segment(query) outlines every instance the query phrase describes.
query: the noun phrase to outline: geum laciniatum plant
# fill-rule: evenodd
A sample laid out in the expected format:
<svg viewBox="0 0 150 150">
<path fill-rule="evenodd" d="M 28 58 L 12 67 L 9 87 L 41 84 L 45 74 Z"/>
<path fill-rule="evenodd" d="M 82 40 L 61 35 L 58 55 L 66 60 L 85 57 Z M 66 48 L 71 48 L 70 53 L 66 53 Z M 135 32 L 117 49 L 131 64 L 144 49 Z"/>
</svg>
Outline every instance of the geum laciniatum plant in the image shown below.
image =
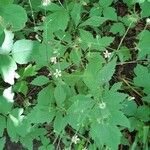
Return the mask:
<svg viewBox="0 0 150 150">
<path fill-rule="evenodd" d="M 41 150 L 119 150 L 125 149 L 136 150 L 149 150 L 149 119 L 150 111 L 149 107 L 150 103 L 150 30 L 150 0 L 124 0 L 120 1 L 116 0 L 54 0 L 0 0 L 0 85 L 0 150 L 9 148 L 12 144 L 20 147 L 20 149 L 30 150 L 34 149 Z"/>
</svg>

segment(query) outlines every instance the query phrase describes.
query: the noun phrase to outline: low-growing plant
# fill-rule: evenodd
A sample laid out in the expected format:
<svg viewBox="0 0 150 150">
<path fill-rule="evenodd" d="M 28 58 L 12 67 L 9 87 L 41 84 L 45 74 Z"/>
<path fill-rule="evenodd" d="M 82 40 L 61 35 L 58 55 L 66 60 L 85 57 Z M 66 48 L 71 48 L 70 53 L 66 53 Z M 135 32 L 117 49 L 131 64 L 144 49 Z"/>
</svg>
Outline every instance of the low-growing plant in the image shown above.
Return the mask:
<svg viewBox="0 0 150 150">
<path fill-rule="evenodd" d="M 149 150 L 149 121 L 150 111 L 149 107 L 150 101 L 150 20 L 150 0 L 124 0 L 120 1 L 116 0 L 54 0 L 0 0 L 0 79 L 0 145 L 0 149 L 7 149 L 7 144 L 10 137 L 12 143 L 22 144 L 22 149 L 33 150 L 31 149 L 44 150 L 69 150 L 73 149 L 78 150 L 120 150 L 124 149 L 139 150 Z"/>
</svg>

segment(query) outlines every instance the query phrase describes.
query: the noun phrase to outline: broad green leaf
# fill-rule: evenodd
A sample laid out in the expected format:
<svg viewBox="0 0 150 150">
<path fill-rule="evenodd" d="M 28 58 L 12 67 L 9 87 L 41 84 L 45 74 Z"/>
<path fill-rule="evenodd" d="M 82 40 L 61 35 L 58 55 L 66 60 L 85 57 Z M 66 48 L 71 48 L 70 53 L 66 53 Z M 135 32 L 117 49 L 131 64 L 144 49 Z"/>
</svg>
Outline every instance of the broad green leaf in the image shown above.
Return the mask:
<svg viewBox="0 0 150 150">
<path fill-rule="evenodd" d="M 12 110 L 9 115 L 7 121 L 7 130 L 8 134 L 11 138 L 12 141 L 17 141 L 19 137 L 18 133 L 17 132 L 18 128 L 21 124 L 23 120 L 24 116 L 22 115 L 23 111 L 23 109 L 19 108 L 21 109 L 16 108 Z"/>
<path fill-rule="evenodd" d="M 4 138 L 0 138 L 0 149 L 3 150 L 5 145 L 6 139 Z"/>
<path fill-rule="evenodd" d="M 64 89 L 63 86 L 64 85 L 62 85 L 59 83 L 58 83 L 54 91 L 54 96 L 56 101 L 59 106 L 63 106 L 62 105 L 66 98 L 66 94 Z"/>
<path fill-rule="evenodd" d="M 138 50 L 138 58 L 141 59 L 145 57 L 146 55 L 150 55 L 150 44 L 149 40 L 150 36 L 150 31 L 146 30 L 142 31 L 139 35 L 139 42 L 137 46 Z"/>
<path fill-rule="evenodd" d="M 117 21 L 117 14 L 114 8 L 110 7 L 108 7 L 104 9 L 103 12 L 104 17 L 110 20 Z"/>
<path fill-rule="evenodd" d="M 30 83 L 37 86 L 41 86 L 46 84 L 49 83 L 49 79 L 45 76 L 39 76 L 37 77 Z"/>
<path fill-rule="evenodd" d="M 54 93 L 53 95 L 53 90 L 51 89 L 54 89 L 50 86 L 48 86 L 44 88 L 38 93 L 38 99 L 37 100 L 39 105 L 42 106 L 47 106 L 51 104 L 54 100 L 53 99 L 54 95 L 53 97 Z"/>
<path fill-rule="evenodd" d="M 65 127 L 67 124 L 65 116 L 64 118 L 62 114 L 58 113 L 57 112 L 56 117 L 54 121 L 54 130 L 56 134 L 59 134 L 65 130 Z"/>
<path fill-rule="evenodd" d="M 135 71 L 136 76 L 133 81 L 134 81 L 135 85 L 140 86 L 138 87 L 143 87 L 145 92 L 148 94 L 150 94 L 149 90 L 150 86 L 149 82 L 150 84 L 150 73 L 148 71 L 147 67 L 145 67 L 141 65 L 137 65 L 135 69 L 134 68 L 134 73 Z"/>
<path fill-rule="evenodd" d="M 8 101 L 2 96 L 0 96 L 0 113 L 5 114 L 6 114 L 10 113 L 11 109 L 13 105 L 13 104 Z"/>
<path fill-rule="evenodd" d="M 119 131 L 118 127 L 112 125 L 106 124 L 92 123 L 90 133 L 92 137 L 92 138 L 96 144 L 99 148 L 100 149 L 105 145 L 109 147 L 113 150 L 117 150 L 118 148 L 119 143 L 120 145 L 121 136 L 122 136 L 120 131 Z"/>
<path fill-rule="evenodd" d="M 45 122 L 49 123 L 53 120 L 54 116 L 54 112 L 50 106 L 46 106 L 38 105 L 34 107 L 28 115 L 27 117 L 31 124 L 32 123 L 37 123 L 35 124 L 41 123 L 45 123 Z"/>
<path fill-rule="evenodd" d="M 123 62 L 129 60 L 131 57 L 130 50 L 126 47 L 121 47 L 118 52 L 118 55 L 121 62 Z"/>
<path fill-rule="evenodd" d="M 89 63 L 86 68 L 84 72 L 83 79 L 83 80 L 87 87 L 91 90 L 94 95 L 97 95 L 98 94 L 100 89 L 99 88 L 99 83 L 100 85 L 99 79 L 100 81 L 99 74 L 100 76 L 100 71 L 102 68 L 102 64 L 104 61 L 104 59 L 99 55 L 95 53 L 96 54 L 91 55 L 93 54 L 90 54 L 89 59 Z M 96 79 L 98 80 L 95 80 Z"/>
<path fill-rule="evenodd" d="M 10 4 L 5 6 L 0 6 L 0 14 L 1 16 L 4 20 L 5 28 L 8 28 L 6 27 L 11 26 L 12 30 L 15 31 L 21 30 L 21 29 L 25 27 L 25 23 L 27 22 L 27 16 L 26 12 L 24 8 L 18 5 L 14 4 Z"/>
<path fill-rule="evenodd" d="M 88 96 L 82 95 L 77 95 L 73 97 L 69 100 L 73 103 L 72 104 L 67 111 L 67 115 L 66 117 L 67 121 L 73 128 L 78 129 L 82 126 L 87 125 L 84 123 L 86 123 L 88 115 L 89 114 L 92 107 L 93 107 L 93 103 L 92 99 L 87 97 Z"/>
<path fill-rule="evenodd" d="M 12 54 L 13 59 L 19 64 L 26 64 L 30 61 L 31 61 L 34 54 L 33 51 L 34 47 L 34 43 L 30 40 L 28 40 L 22 39 L 24 40 L 19 40 L 15 42 L 13 47 Z"/>
<path fill-rule="evenodd" d="M 88 19 L 81 24 L 80 23 L 80 27 L 88 25 L 90 26 L 97 27 L 104 23 L 107 19 L 108 18 L 96 16 L 92 16 L 92 17 Z"/>
<path fill-rule="evenodd" d="M 71 16 L 76 26 L 79 24 L 81 16 L 79 15 L 81 15 L 81 11 L 82 5 L 78 3 L 75 3 L 73 7 L 71 12 Z"/>
<path fill-rule="evenodd" d="M 71 62 L 72 60 L 74 64 L 79 65 L 81 60 L 82 53 L 81 53 L 80 49 L 72 49 L 71 53 L 70 54 Z"/>
<path fill-rule="evenodd" d="M 98 79 L 100 84 L 102 85 L 108 82 L 109 82 L 109 81 L 112 77 L 115 71 L 116 63 L 116 59 L 114 59 L 107 64 L 101 69 L 98 77 L 100 78 Z"/>
<path fill-rule="evenodd" d="M 0 137 L 4 136 L 3 135 L 4 130 L 6 127 L 6 118 L 4 116 L 0 116 Z"/>
<path fill-rule="evenodd" d="M 15 62 L 10 56 L 4 55 L 0 55 L 0 61 L 1 59 L 0 64 L 0 75 L 1 73 L 3 80 L 4 78 L 4 81 L 12 85 L 14 84 L 15 73 L 16 75 L 15 71 L 17 68 L 17 66 Z"/>
<path fill-rule="evenodd" d="M 56 31 L 61 30 L 63 30 L 64 31 L 67 27 L 69 19 L 69 15 L 67 11 L 64 9 L 57 11 L 53 13 L 46 17 L 48 18 L 45 19 L 45 24 L 46 30 L 49 29 L 47 30 L 49 31 L 44 31 L 49 33 L 51 34 Z"/>
<path fill-rule="evenodd" d="M 99 0 L 99 2 L 100 6 L 105 7 L 103 8 L 110 6 L 112 4 L 113 0 Z"/>
<path fill-rule="evenodd" d="M 92 49 L 98 49 L 100 51 L 104 51 L 106 47 L 107 47 L 113 42 L 114 38 L 112 37 L 108 37 L 106 36 L 102 37 L 102 38 L 98 36 L 95 38 L 93 36 L 90 32 L 84 30 L 80 30 L 80 39 L 81 37 L 80 41 L 82 48 L 85 49 L 89 48 Z"/>
<path fill-rule="evenodd" d="M 150 15 L 150 8 L 149 10 L 150 6 L 150 1 L 148 2 L 146 1 L 140 5 L 141 9 L 142 9 L 141 14 L 143 18 L 145 17 L 149 17 Z"/>
<path fill-rule="evenodd" d="M 0 0 L 0 7 L 2 5 L 6 5 L 11 4 L 15 1 L 13 0 Z"/>
<path fill-rule="evenodd" d="M 123 24 L 121 23 L 114 23 L 111 27 L 110 31 L 114 34 L 120 33 L 118 34 L 121 36 L 123 36 L 125 32 L 125 28 Z"/>
</svg>

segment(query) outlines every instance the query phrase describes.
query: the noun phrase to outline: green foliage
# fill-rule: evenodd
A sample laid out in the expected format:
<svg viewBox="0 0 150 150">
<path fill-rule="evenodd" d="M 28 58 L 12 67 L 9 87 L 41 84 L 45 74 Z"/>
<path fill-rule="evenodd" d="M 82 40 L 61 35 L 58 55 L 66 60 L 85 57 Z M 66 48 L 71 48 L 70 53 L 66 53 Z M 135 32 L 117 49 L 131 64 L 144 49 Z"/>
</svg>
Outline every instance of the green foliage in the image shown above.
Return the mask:
<svg viewBox="0 0 150 150">
<path fill-rule="evenodd" d="M 149 110 L 150 96 L 150 35 L 149 26 L 150 18 L 145 18 L 150 16 L 149 7 L 150 0 L 126 0 L 120 1 L 114 0 L 78 0 L 74 1 L 38 0 L 25 1 L 11 0 L 0 0 L 0 103 L 0 149 L 6 149 L 7 140 L 9 137 L 12 142 L 19 143 L 27 150 L 37 149 L 42 150 L 66 149 L 87 150 L 118 150 L 119 147 L 132 150 L 137 149 L 149 150 L 149 124 L 150 108 Z M 40 142 L 40 146 L 34 148 L 34 141 Z M 120 2 L 124 4 L 120 6 Z"/>
</svg>

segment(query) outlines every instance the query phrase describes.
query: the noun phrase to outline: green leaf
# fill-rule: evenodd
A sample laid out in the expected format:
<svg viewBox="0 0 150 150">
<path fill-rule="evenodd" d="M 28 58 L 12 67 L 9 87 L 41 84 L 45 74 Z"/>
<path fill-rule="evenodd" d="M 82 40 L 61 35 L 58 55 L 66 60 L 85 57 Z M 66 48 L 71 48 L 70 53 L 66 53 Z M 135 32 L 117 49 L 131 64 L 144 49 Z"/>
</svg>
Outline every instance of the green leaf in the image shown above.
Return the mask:
<svg viewBox="0 0 150 150">
<path fill-rule="evenodd" d="M 108 7 L 104 9 L 103 12 L 104 17 L 110 20 L 117 21 L 117 14 L 115 9 L 111 7 Z"/>
<path fill-rule="evenodd" d="M 59 134 L 64 131 L 65 127 L 67 124 L 65 117 L 62 117 L 64 116 L 60 113 L 58 113 L 57 112 L 56 117 L 54 121 L 54 130 L 56 134 Z"/>
<path fill-rule="evenodd" d="M 130 50 L 126 47 L 121 47 L 118 52 L 118 55 L 121 62 L 123 62 L 129 60 L 131 57 Z"/>
<path fill-rule="evenodd" d="M 2 96 L 0 96 L 0 113 L 4 114 L 8 114 L 11 110 L 13 104 L 11 103 Z"/>
<path fill-rule="evenodd" d="M 11 138 L 12 141 L 18 141 L 19 136 L 17 132 L 18 130 L 18 128 L 21 124 L 23 120 L 24 116 L 22 115 L 23 111 L 23 109 L 19 108 L 21 109 L 16 108 L 12 110 L 9 115 L 7 121 L 7 130 L 8 134 Z"/>
<path fill-rule="evenodd" d="M 104 23 L 104 22 L 108 19 L 104 17 L 92 16 L 92 17 L 88 19 L 81 24 L 80 23 L 80 27 L 89 25 L 90 26 L 97 27 Z"/>
<path fill-rule="evenodd" d="M 142 9 L 141 14 L 141 15 L 144 19 L 144 17 L 149 17 L 150 15 L 150 8 L 149 10 L 150 6 L 150 2 L 145 1 L 145 2 L 140 5 L 141 9 Z"/>
<path fill-rule="evenodd" d="M 113 41 L 114 39 L 113 37 L 109 37 L 105 36 L 101 38 L 102 37 L 97 36 L 96 39 L 95 39 L 91 33 L 87 31 L 83 30 L 80 30 L 80 36 L 81 40 L 80 42 L 83 49 L 91 48 L 92 49 L 98 49 L 100 51 L 104 51 L 106 47 L 110 45 Z"/>
<path fill-rule="evenodd" d="M 88 115 L 90 112 L 90 111 L 94 104 L 93 103 L 92 99 L 84 95 L 77 95 L 73 97 L 69 100 L 73 103 L 72 104 L 67 111 L 67 115 L 66 118 L 68 123 L 74 128 L 78 130 L 81 126 L 85 126 L 87 124 L 85 124 L 87 120 Z"/>
<path fill-rule="evenodd" d="M 0 0 L 0 7 L 2 5 L 6 5 L 11 4 L 15 1 L 13 0 Z"/>
<path fill-rule="evenodd" d="M 0 64 L 0 75 L 1 73 L 3 80 L 4 78 L 4 81 L 12 85 L 14 84 L 15 73 L 16 75 L 15 71 L 17 68 L 17 66 L 15 62 L 10 56 L 4 55 L 0 55 L 0 61 L 1 59 Z"/>
<path fill-rule="evenodd" d="M 79 15 L 81 15 L 81 11 L 82 5 L 78 3 L 75 3 L 73 6 L 71 13 L 71 16 L 76 26 L 79 24 L 81 16 Z"/>
<path fill-rule="evenodd" d="M 114 23 L 111 27 L 110 31 L 114 34 L 120 33 L 118 34 L 121 36 L 123 36 L 125 32 L 125 28 L 123 24 L 124 23 Z"/>
<path fill-rule="evenodd" d="M 12 54 L 13 59 L 19 64 L 25 64 L 32 60 L 32 58 L 34 54 L 33 51 L 34 47 L 34 43 L 30 40 L 28 40 L 22 39 L 24 40 L 19 40 L 15 42 L 13 47 Z"/>
<path fill-rule="evenodd" d="M 63 87 L 63 85 L 62 85 L 59 83 L 58 83 L 54 91 L 54 96 L 56 101 L 59 106 L 62 106 L 62 104 L 65 100 L 66 99 L 66 95 L 65 91 Z"/>
<path fill-rule="evenodd" d="M 54 96 L 53 95 L 53 90 L 51 89 L 54 89 L 50 86 L 48 86 L 44 88 L 38 93 L 38 99 L 37 100 L 39 105 L 42 106 L 46 106 L 50 105 L 53 101 Z"/>
<path fill-rule="evenodd" d="M 116 63 L 116 59 L 114 59 L 107 64 L 100 70 L 99 77 L 99 83 L 102 85 L 108 82 L 109 82 L 109 81 L 112 77 L 115 71 Z"/>
<path fill-rule="evenodd" d="M 28 115 L 27 117 L 30 122 L 30 123 L 34 123 L 36 124 L 41 123 L 45 123 L 45 122 L 49 123 L 53 120 L 54 116 L 54 112 L 50 106 L 46 106 L 38 105 L 34 107 Z"/>
<path fill-rule="evenodd" d="M 6 127 L 6 118 L 4 116 L 0 116 L 0 137 L 4 136 L 3 135 L 4 130 Z"/>
<path fill-rule="evenodd" d="M 17 31 L 20 30 L 25 27 L 25 23 L 27 22 L 27 16 L 26 12 L 24 8 L 18 5 L 14 4 L 10 4 L 5 6 L 0 6 L 0 13 L 2 17 L 4 20 L 5 28 L 8 28 L 6 27 L 11 26 L 13 31 Z"/>
<path fill-rule="evenodd" d="M 4 138 L 0 138 L 0 149 L 3 150 L 5 145 L 6 139 Z"/>
<path fill-rule="evenodd" d="M 150 55 L 150 49 L 149 51 L 150 45 L 149 39 L 150 37 L 150 31 L 146 30 L 142 31 L 139 35 L 139 42 L 137 46 L 138 50 L 138 59 L 144 58 L 146 55 Z"/>
<path fill-rule="evenodd" d="M 57 11 L 53 13 L 48 16 L 47 17 L 45 21 L 46 31 L 48 28 L 48 33 L 52 34 L 54 32 L 59 30 L 63 30 L 64 31 L 67 27 L 69 19 L 69 15 L 67 11 L 64 9 Z"/>
<path fill-rule="evenodd" d="M 149 82 L 150 84 L 150 73 L 148 71 L 147 67 L 145 67 L 141 65 L 137 65 L 135 69 L 134 70 L 134 71 L 136 75 L 136 76 L 133 81 L 134 81 L 135 85 L 139 86 L 140 87 L 145 87 L 143 88 L 147 91 L 149 91 L 150 86 Z"/>
<path fill-rule="evenodd" d="M 103 8 L 110 6 L 112 4 L 113 0 L 99 0 L 99 2 L 100 6 L 105 7 Z"/>
<path fill-rule="evenodd" d="M 43 76 L 39 76 L 37 77 L 30 83 L 37 86 L 41 86 L 46 84 L 49 83 L 49 79 L 47 77 Z"/>
<path fill-rule="evenodd" d="M 97 145 L 99 148 L 100 149 L 105 145 L 109 147 L 113 150 L 117 150 L 118 148 L 119 143 L 120 145 L 121 136 L 122 136 L 120 131 L 119 131 L 118 127 L 112 125 L 106 124 L 92 123 L 90 133 L 94 141 Z"/>
</svg>

